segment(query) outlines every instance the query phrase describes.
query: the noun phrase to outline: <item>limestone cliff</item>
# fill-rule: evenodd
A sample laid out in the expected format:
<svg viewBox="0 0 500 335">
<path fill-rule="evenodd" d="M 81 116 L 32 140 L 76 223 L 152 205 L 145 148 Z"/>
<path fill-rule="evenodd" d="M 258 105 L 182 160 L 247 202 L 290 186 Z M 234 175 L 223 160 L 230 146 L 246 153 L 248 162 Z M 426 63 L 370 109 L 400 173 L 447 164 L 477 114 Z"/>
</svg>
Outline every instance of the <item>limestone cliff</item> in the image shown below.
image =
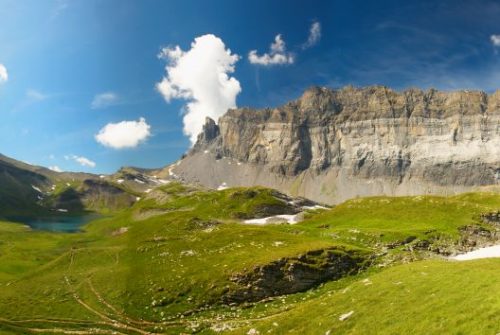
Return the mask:
<svg viewBox="0 0 500 335">
<path fill-rule="evenodd" d="M 433 90 L 410 89 L 402 92 L 379 86 L 356 88 L 350 86 L 337 90 L 315 87 L 309 89 L 298 99 L 277 108 L 256 109 L 244 108 L 230 110 L 218 120 L 218 125 L 209 118 L 194 147 L 169 173 L 187 181 L 200 183 L 210 187 L 245 185 L 262 185 L 272 187 L 293 195 L 298 195 L 329 203 L 335 203 L 352 197 L 383 194 L 394 195 L 461 192 L 480 186 L 500 184 L 500 90 L 490 95 L 477 91 L 444 92 Z"/>
</svg>

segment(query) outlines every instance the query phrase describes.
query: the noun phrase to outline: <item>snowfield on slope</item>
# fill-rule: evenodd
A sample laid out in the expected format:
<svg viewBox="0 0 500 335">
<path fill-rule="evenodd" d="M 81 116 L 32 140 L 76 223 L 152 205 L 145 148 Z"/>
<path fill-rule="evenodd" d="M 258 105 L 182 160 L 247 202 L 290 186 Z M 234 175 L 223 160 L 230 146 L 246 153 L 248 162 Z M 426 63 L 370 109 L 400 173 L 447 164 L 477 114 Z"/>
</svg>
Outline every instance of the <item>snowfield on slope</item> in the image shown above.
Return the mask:
<svg viewBox="0 0 500 335">
<path fill-rule="evenodd" d="M 500 245 L 496 245 L 494 246 L 481 248 L 476 250 L 455 256 L 450 259 L 461 261 L 472 260 L 486 258 L 500 258 Z"/>
</svg>

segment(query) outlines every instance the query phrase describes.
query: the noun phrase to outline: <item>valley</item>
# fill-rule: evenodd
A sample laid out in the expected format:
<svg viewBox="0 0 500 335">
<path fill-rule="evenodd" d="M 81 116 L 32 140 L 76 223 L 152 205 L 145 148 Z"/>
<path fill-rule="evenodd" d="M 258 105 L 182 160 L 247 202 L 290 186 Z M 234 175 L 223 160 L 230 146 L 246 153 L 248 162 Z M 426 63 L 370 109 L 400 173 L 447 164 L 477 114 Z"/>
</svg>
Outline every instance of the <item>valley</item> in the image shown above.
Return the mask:
<svg viewBox="0 0 500 335">
<path fill-rule="evenodd" d="M 140 194 L 132 206 L 113 211 L 83 226 L 80 233 L 55 233 L 31 229 L 9 221 L 0 223 L 0 327 L 2 334 L 36 333 L 51 334 L 163 334 L 200 333 L 257 334 L 411 333 L 418 334 L 443 333 L 452 328 L 458 333 L 483 334 L 495 330 L 499 323 L 500 301 L 492 293 L 499 289 L 498 258 L 458 261 L 450 260 L 451 256 L 498 243 L 500 227 L 493 218 L 500 205 L 500 194 L 491 192 L 469 193 L 453 196 L 373 197 L 353 199 L 331 208 L 260 187 L 213 190 L 177 182 L 172 180 Z M 259 218 L 300 213 L 299 222 L 247 223 Z"/>
</svg>

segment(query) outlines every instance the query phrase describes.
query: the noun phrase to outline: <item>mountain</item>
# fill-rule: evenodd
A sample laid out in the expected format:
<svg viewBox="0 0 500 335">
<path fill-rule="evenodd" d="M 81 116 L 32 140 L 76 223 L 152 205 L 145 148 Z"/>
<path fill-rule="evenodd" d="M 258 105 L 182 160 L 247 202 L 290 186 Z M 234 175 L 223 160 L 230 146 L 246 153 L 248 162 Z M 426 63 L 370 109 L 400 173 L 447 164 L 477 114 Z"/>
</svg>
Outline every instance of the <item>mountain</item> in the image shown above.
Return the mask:
<svg viewBox="0 0 500 335">
<path fill-rule="evenodd" d="M 108 212 L 128 207 L 137 201 L 138 196 L 149 187 L 160 184 L 159 180 L 144 175 L 143 170 L 128 168 L 124 168 L 112 175 L 107 176 L 84 173 L 62 172 L 55 172 L 43 167 L 35 166 L 0 155 L 0 217 L 23 216 L 40 216 L 53 215 L 59 213 L 79 214 L 88 211 Z"/>
<path fill-rule="evenodd" d="M 158 173 L 211 187 L 263 185 L 292 195 L 332 204 L 357 196 L 387 195 L 447 194 L 463 192 L 485 186 L 498 185 L 500 181 L 500 89 L 492 94 L 465 90 L 452 92 L 412 89 L 399 92 L 380 86 L 357 88 L 349 86 L 338 90 L 316 87 L 306 90 L 300 98 L 277 108 L 254 109 L 244 108 L 230 110 L 216 122 L 208 119 L 195 145 L 182 160 Z"/>
</svg>

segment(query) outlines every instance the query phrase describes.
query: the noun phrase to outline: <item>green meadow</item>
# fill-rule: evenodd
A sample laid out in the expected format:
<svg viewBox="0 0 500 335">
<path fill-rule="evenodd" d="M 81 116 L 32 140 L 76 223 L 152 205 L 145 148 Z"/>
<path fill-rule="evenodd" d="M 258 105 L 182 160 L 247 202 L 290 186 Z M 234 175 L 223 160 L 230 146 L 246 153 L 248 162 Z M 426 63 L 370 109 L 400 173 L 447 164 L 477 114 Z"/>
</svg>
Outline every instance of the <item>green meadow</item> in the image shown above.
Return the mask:
<svg viewBox="0 0 500 335">
<path fill-rule="evenodd" d="M 297 224 L 249 225 L 243 220 L 291 210 L 289 204 L 275 196 L 274 191 L 263 188 L 233 188 L 221 191 L 213 191 L 172 183 L 153 190 L 129 208 L 118 211 L 105 211 L 107 215 L 88 224 L 79 233 L 54 233 L 30 230 L 25 226 L 10 222 L 0 222 L 0 334 L 211 334 L 215 333 L 248 334 L 496 334 L 500 331 L 500 258 L 461 262 L 448 260 L 442 250 L 453 252 L 459 250 L 463 227 L 474 226 L 491 232 L 496 228 L 480 221 L 479 214 L 500 209 L 500 194 L 478 193 L 447 197 L 428 196 L 408 197 L 375 197 L 350 200 L 331 209 L 306 210 L 303 221 Z M 291 294 L 271 296 L 261 301 L 226 304 L 221 298 L 239 288 L 232 277 L 280 259 L 295 259 L 308 252 L 323 249 L 331 249 L 360 254 L 369 266 L 338 280 L 328 280 L 307 290 Z"/>
</svg>

